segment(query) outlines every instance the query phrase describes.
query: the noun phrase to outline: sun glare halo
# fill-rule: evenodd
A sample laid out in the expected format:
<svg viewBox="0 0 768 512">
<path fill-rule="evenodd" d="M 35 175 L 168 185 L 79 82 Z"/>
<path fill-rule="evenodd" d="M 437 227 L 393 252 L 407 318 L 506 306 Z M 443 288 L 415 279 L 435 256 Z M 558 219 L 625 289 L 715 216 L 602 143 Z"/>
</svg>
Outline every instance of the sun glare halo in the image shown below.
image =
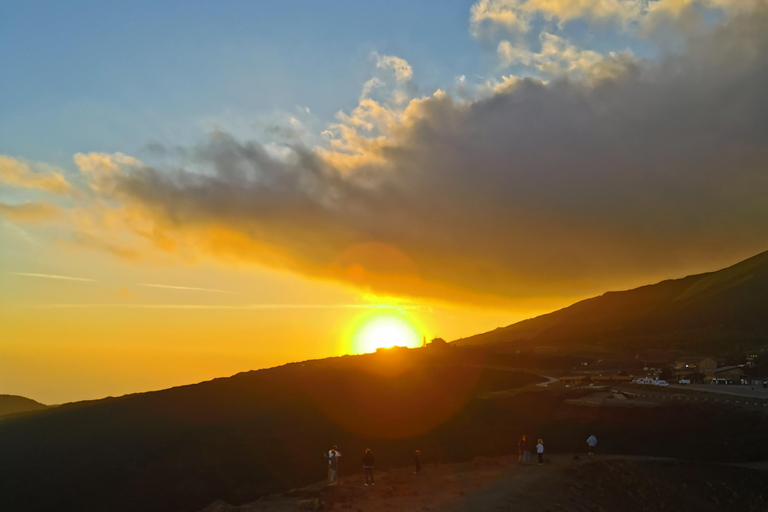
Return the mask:
<svg viewBox="0 0 768 512">
<path fill-rule="evenodd" d="M 392 315 L 381 315 L 373 318 L 361 326 L 355 334 L 354 345 L 356 353 L 365 353 L 374 352 L 380 348 L 388 348 L 399 346 L 414 348 L 421 345 L 420 335 L 413 326 L 405 319 Z"/>
</svg>

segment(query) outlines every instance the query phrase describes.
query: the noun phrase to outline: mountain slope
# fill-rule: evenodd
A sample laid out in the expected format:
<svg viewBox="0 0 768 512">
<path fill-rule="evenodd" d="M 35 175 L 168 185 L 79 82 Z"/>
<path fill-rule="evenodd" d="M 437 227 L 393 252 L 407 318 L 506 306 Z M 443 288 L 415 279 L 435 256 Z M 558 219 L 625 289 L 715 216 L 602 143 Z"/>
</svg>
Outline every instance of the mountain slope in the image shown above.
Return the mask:
<svg viewBox="0 0 768 512">
<path fill-rule="evenodd" d="M 238 504 L 324 479 L 328 462 L 324 457 L 330 445 L 338 443 L 341 453 L 340 472 L 343 477 L 361 472 L 361 457 L 366 447 L 375 451 L 377 471 L 410 466 L 415 448 L 421 450 L 425 469 L 435 463 L 466 461 L 476 456 L 516 455 L 517 440 L 522 433 L 546 438 L 551 452 L 581 452 L 590 433 L 599 432 L 602 447 L 606 452 L 727 462 L 768 461 L 768 445 L 763 442 L 768 419 L 761 411 L 710 408 L 699 403 L 666 405 L 653 408 L 583 408 L 564 402 L 590 392 L 566 388 L 550 389 L 530 385 L 545 379 L 529 373 L 500 369 L 487 350 L 423 348 L 298 363 L 182 387 L 103 400 L 69 404 L 0 421 L 0 510 L 23 512 L 71 512 L 191 512 L 218 500 Z"/>
<path fill-rule="evenodd" d="M 400 350 L 298 363 L 161 391 L 65 405 L 0 421 L 0 511 L 125 511 L 166 512 L 199 510 L 218 498 L 235 504 L 324 478 L 328 461 L 322 457 L 333 443 L 341 446 L 341 472 L 360 471 L 360 457 L 367 446 L 377 451 L 377 466 L 407 465 L 411 460 L 415 444 L 431 457 L 463 458 L 480 449 L 490 450 L 490 438 L 506 433 L 507 425 L 498 425 L 499 433 L 481 438 L 471 446 L 456 443 L 468 423 L 486 425 L 499 414 L 477 404 L 479 394 L 537 383 L 545 379 L 529 373 L 480 368 L 483 362 L 462 350 Z"/>
<path fill-rule="evenodd" d="M 15 414 L 39 410 L 47 408 L 47 406 L 36 401 L 21 396 L 11 395 L 0 395 L 0 417 L 7 415 Z"/>
<path fill-rule="evenodd" d="M 768 251 L 720 271 L 690 276 L 681 279 L 669 280 L 627 291 L 606 293 L 601 296 L 582 301 L 552 313 L 456 341 L 460 345 L 511 344 L 518 346 L 584 344 L 618 348 L 671 348 L 693 350 L 739 351 L 748 345 L 768 343 Z"/>
</svg>

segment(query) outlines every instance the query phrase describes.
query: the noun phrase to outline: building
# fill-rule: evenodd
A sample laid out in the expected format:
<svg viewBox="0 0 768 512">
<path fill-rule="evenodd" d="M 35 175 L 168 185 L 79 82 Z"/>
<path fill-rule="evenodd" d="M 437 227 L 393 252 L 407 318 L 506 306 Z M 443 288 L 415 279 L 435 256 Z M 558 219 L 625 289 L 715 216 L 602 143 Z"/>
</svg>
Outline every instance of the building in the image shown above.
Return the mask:
<svg viewBox="0 0 768 512">
<path fill-rule="evenodd" d="M 717 384 L 740 384 L 745 374 L 744 369 L 740 366 L 724 366 L 705 373 L 705 380 L 710 383 Z"/>
<path fill-rule="evenodd" d="M 431 340 L 431 341 L 427 346 L 434 349 L 435 348 L 440 349 L 448 347 L 448 344 L 444 339 L 440 338 L 435 338 Z"/>
</svg>

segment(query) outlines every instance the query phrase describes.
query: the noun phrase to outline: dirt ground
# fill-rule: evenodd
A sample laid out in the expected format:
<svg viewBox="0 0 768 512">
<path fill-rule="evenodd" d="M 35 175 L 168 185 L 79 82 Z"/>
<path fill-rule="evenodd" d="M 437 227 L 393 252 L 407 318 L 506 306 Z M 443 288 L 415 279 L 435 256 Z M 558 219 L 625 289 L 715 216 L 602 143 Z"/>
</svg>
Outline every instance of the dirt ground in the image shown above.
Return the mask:
<svg viewBox="0 0 768 512">
<path fill-rule="evenodd" d="M 732 510 L 747 512 L 768 510 L 768 472 L 734 466 L 694 463 L 673 460 L 633 457 L 598 457 L 591 462 L 583 455 L 576 461 L 573 455 L 560 454 L 546 457 L 544 465 L 521 466 L 515 458 L 478 458 L 466 463 L 455 464 L 425 465 L 421 474 L 415 475 L 410 467 L 376 474 L 376 485 L 368 487 L 363 485 L 362 474 L 341 478 L 338 487 L 326 487 L 324 483 L 265 498 L 253 503 L 237 507 L 217 502 L 200 512 L 283 512 L 305 510 L 350 510 L 360 512 L 490 511 L 551 512 L 562 511 L 583 512 L 685 511 L 694 509 L 698 512 Z"/>
</svg>

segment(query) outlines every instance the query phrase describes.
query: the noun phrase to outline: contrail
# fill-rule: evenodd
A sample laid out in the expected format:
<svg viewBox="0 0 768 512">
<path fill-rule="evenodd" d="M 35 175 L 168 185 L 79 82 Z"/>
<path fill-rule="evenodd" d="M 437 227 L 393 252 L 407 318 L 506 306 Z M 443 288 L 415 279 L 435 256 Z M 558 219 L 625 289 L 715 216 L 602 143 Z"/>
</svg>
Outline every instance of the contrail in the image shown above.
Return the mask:
<svg viewBox="0 0 768 512">
<path fill-rule="evenodd" d="M 155 284 L 140 283 L 139 286 L 146 287 L 155 288 L 176 290 L 197 291 L 232 294 L 240 293 L 226 290 L 192 287 L 178 286 Z"/>
<path fill-rule="evenodd" d="M 13 224 L 7 221 L 3 221 L 3 226 L 9 229 L 13 232 L 17 234 L 20 238 L 29 243 L 38 246 L 42 244 L 37 240 L 25 230 L 20 227 Z"/>
<path fill-rule="evenodd" d="M 51 279 L 64 280 L 86 282 L 95 282 L 95 280 L 87 278 L 74 277 L 58 275 L 35 273 L 10 272 L 10 274 L 19 276 L 32 277 Z"/>
</svg>

